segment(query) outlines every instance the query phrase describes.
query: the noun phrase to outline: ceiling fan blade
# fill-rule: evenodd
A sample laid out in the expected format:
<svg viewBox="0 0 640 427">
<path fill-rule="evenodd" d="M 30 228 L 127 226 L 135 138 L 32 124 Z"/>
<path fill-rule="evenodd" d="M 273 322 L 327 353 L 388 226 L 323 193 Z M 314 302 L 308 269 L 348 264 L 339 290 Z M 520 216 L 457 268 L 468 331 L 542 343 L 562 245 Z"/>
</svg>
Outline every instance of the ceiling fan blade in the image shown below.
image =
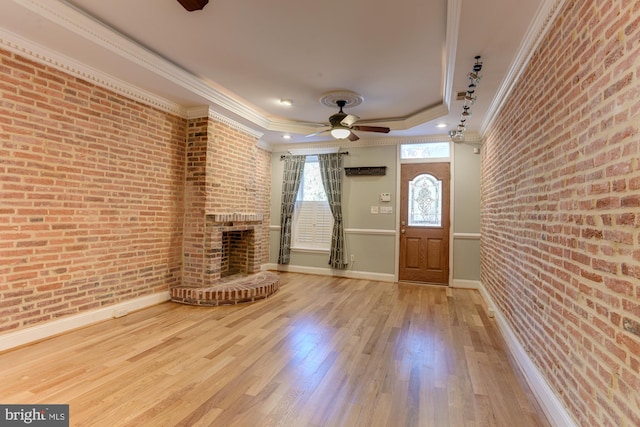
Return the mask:
<svg viewBox="0 0 640 427">
<path fill-rule="evenodd" d="M 351 132 L 348 137 L 348 139 L 352 142 L 354 142 L 360 139 L 355 133 Z"/>
<path fill-rule="evenodd" d="M 305 136 L 308 137 L 312 137 L 320 134 L 323 133 L 327 132 L 331 130 L 330 128 L 325 128 L 327 129 L 320 130 L 311 134 Z"/>
<path fill-rule="evenodd" d="M 360 126 L 353 126 L 352 129 L 361 131 L 372 132 L 384 133 L 388 133 L 390 132 L 390 128 L 386 127 L 372 126 L 358 125 Z"/>
<path fill-rule="evenodd" d="M 340 124 L 342 124 L 344 126 L 351 127 L 359 118 L 358 116 L 350 114 L 348 114 L 341 120 Z"/>
</svg>

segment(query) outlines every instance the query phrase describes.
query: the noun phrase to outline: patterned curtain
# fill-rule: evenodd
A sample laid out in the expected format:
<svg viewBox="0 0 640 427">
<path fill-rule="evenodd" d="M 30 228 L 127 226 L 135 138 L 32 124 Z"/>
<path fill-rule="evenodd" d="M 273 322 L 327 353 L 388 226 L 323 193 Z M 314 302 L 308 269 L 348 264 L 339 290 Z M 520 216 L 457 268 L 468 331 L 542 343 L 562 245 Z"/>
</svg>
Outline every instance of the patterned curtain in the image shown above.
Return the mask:
<svg viewBox="0 0 640 427">
<path fill-rule="evenodd" d="M 334 221 L 331 242 L 331 249 L 329 261 L 329 265 L 333 268 L 338 269 L 344 269 L 348 266 L 345 261 L 344 236 L 344 227 L 342 219 L 342 155 L 338 153 L 333 153 L 329 154 L 319 154 L 318 157 L 320 169 L 320 173 Z"/>
<path fill-rule="evenodd" d="M 305 165 L 306 156 L 302 155 L 288 156 L 285 160 L 283 178 L 281 204 L 281 223 L 280 242 L 278 264 L 288 264 L 290 261 L 290 254 L 291 234 L 292 218 L 296 197 L 300 185 L 302 173 Z"/>
</svg>

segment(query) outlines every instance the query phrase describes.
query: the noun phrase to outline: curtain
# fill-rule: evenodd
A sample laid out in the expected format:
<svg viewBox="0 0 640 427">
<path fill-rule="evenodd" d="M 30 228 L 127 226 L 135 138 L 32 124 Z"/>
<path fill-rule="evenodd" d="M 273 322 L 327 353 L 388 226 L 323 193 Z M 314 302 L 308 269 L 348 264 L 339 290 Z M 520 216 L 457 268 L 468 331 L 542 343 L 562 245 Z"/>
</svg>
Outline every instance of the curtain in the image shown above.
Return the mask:
<svg viewBox="0 0 640 427">
<path fill-rule="evenodd" d="M 344 269 L 348 266 L 345 260 L 345 251 L 344 247 L 345 243 L 342 210 L 342 155 L 338 153 L 332 153 L 330 154 L 319 154 L 318 157 L 320 169 L 320 173 L 334 221 L 332 233 L 329 264 L 332 268 L 339 269 Z"/>
<path fill-rule="evenodd" d="M 290 156 L 285 159 L 283 178 L 281 204 L 281 221 L 280 242 L 278 264 L 288 264 L 290 260 L 291 228 L 292 224 L 292 217 L 297 194 L 305 164 L 306 156 L 302 155 Z"/>
</svg>

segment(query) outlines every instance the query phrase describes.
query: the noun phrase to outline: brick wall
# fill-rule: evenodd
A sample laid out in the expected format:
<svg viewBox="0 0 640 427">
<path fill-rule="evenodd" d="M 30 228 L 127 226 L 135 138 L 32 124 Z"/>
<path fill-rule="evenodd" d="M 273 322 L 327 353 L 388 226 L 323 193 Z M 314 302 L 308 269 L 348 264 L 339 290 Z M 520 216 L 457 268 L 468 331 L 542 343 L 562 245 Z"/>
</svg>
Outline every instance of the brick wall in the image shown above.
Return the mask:
<svg viewBox="0 0 640 427">
<path fill-rule="evenodd" d="M 187 146 L 186 207 L 183 286 L 210 286 L 222 276 L 221 256 L 222 246 L 221 224 L 215 222 L 211 216 L 215 214 L 254 214 L 262 219 L 256 224 L 251 254 L 250 268 L 245 272 L 254 273 L 260 270 L 260 266 L 268 262 L 269 243 L 268 238 L 271 172 L 270 153 L 258 147 L 256 137 L 211 117 L 190 120 L 188 124 Z"/>
<path fill-rule="evenodd" d="M 568 1 L 539 47 L 497 119 L 490 126 L 483 149 L 482 184 L 482 282 L 536 364 L 579 425 L 640 426 L 640 26 L 640 2 L 625 0 Z"/>
<path fill-rule="evenodd" d="M 207 117 L 188 120 L 160 111 L 59 71 L 0 49 L 0 294 L 0 334 L 120 302 L 147 294 L 168 291 L 170 287 L 199 281 L 202 277 L 205 212 L 254 213 L 264 220 L 256 226 L 253 270 L 268 262 L 268 233 L 271 173 L 270 153 L 258 147 L 256 138 L 223 122 Z"/>
<path fill-rule="evenodd" d="M 164 291 L 180 281 L 183 210 L 185 120 L 143 105 L 58 71 L 0 50 L 0 251 L 0 333 L 112 304 L 143 295 Z"/>
</svg>

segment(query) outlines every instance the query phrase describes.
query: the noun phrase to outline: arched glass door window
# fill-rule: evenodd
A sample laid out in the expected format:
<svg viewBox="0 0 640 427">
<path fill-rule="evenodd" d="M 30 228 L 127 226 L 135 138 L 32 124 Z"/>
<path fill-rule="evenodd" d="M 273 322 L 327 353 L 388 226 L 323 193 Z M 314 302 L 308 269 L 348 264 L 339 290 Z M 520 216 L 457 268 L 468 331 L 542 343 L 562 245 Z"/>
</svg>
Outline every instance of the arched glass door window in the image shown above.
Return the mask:
<svg viewBox="0 0 640 427">
<path fill-rule="evenodd" d="M 442 221 L 442 182 L 432 175 L 426 174 L 422 174 L 409 181 L 408 214 L 408 225 L 422 227 L 441 227 Z"/>
</svg>

